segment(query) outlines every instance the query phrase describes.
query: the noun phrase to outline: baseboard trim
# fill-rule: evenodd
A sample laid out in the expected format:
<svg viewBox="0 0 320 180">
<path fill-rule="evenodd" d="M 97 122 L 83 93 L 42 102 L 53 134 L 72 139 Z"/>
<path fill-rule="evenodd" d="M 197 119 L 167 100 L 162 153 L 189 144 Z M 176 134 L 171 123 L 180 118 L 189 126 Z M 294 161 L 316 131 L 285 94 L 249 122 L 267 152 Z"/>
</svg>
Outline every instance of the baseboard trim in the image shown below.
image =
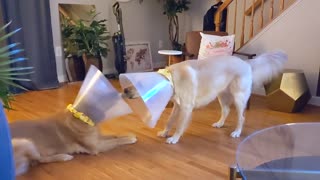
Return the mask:
<svg viewBox="0 0 320 180">
<path fill-rule="evenodd" d="M 312 96 L 312 97 L 308 103 L 309 104 L 317 106 L 320 106 L 320 97 L 318 96 Z"/>
<path fill-rule="evenodd" d="M 58 82 L 61 83 L 69 81 L 68 80 L 66 76 L 67 75 L 61 74 L 59 75 L 58 76 Z"/>
</svg>

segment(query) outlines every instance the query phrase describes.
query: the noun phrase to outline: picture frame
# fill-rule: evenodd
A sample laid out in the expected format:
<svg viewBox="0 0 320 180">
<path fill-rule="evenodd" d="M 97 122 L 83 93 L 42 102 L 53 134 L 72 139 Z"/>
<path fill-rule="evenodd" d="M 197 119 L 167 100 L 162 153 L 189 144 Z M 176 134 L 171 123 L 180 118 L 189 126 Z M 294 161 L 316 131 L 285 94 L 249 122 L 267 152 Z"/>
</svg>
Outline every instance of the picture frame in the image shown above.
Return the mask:
<svg viewBox="0 0 320 180">
<path fill-rule="evenodd" d="M 153 71 L 153 66 L 152 57 L 151 53 L 150 42 L 129 42 L 127 43 L 126 44 L 126 54 L 125 58 L 127 62 L 127 73 L 134 72 L 138 72 Z"/>
</svg>

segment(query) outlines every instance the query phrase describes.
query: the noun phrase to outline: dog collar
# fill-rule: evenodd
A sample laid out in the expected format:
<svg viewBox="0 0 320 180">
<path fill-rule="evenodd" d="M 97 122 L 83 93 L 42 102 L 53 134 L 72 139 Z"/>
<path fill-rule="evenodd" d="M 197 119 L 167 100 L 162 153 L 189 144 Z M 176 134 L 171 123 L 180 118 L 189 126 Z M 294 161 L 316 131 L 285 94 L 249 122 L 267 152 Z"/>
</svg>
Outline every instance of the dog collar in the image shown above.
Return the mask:
<svg viewBox="0 0 320 180">
<path fill-rule="evenodd" d="M 169 81 L 172 87 L 173 85 L 173 81 L 171 72 L 166 68 L 164 69 L 159 69 L 157 72 L 162 75 L 169 80 Z"/>
<path fill-rule="evenodd" d="M 82 112 L 78 112 L 73 106 L 74 105 L 70 104 L 67 106 L 67 110 L 72 113 L 74 117 L 84 122 L 85 123 L 86 123 L 91 126 L 94 126 L 95 124 L 90 118 L 83 113 Z"/>
</svg>

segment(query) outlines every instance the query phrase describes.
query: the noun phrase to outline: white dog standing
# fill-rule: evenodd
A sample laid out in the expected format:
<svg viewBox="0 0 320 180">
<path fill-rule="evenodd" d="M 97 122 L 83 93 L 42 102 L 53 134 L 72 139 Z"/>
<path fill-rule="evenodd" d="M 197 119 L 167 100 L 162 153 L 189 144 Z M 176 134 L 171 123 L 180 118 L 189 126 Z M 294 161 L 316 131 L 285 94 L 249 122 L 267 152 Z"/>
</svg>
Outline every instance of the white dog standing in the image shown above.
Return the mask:
<svg viewBox="0 0 320 180">
<path fill-rule="evenodd" d="M 212 126 L 219 128 L 223 126 L 226 119 L 230 111 L 230 105 L 234 102 L 238 115 L 238 123 L 236 129 L 231 134 L 232 137 L 239 137 L 245 120 L 244 113 L 248 100 L 251 94 L 252 86 L 256 86 L 264 84 L 280 73 L 283 69 L 284 64 L 287 60 L 287 55 L 282 52 L 278 51 L 263 54 L 252 60 L 245 61 L 235 56 L 224 56 L 214 57 L 202 60 L 190 60 L 169 66 L 167 69 L 170 73 L 172 77 L 172 81 L 174 92 L 172 99 L 174 103 L 174 107 L 164 130 L 159 132 L 158 136 L 166 138 L 173 125 L 177 120 L 177 125 L 176 130 L 172 137 L 169 137 L 166 142 L 170 144 L 174 144 L 178 142 L 191 120 L 193 109 L 207 105 L 218 97 L 221 107 L 221 115 L 220 120 L 213 124 Z M 132 87 L 124 90 L 127 97 L 132 98 L 137 97 L 137 93 Z"/>
</svg>

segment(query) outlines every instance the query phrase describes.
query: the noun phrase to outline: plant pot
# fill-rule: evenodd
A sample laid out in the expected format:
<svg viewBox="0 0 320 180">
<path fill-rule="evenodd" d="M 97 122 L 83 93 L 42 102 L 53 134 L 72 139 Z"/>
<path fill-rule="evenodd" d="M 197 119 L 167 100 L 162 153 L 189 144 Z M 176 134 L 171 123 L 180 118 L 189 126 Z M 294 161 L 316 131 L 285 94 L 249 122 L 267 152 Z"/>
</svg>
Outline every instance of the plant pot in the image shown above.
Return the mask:
<svg viewBox="0 0 320 180">
<path fill-rule="evenodd" d="M 80 57 L 74 55 L 66 58 L 66 69 L 69 81 L 71 82 L 76 81 L 80 81 L 84 80 L 85 74 L 85 67 L 83 59 Z"/>
<path fill-rule="evenodd" d="M 84 54 L 82 56 L 84 62 L 85 68 L 85 72 L 87 73 L 91 65 L 92 65 L 96 66 L 102 73 L 102 60 L 100 56 L 97 57 L 95 56 Z"/>
</svg>

